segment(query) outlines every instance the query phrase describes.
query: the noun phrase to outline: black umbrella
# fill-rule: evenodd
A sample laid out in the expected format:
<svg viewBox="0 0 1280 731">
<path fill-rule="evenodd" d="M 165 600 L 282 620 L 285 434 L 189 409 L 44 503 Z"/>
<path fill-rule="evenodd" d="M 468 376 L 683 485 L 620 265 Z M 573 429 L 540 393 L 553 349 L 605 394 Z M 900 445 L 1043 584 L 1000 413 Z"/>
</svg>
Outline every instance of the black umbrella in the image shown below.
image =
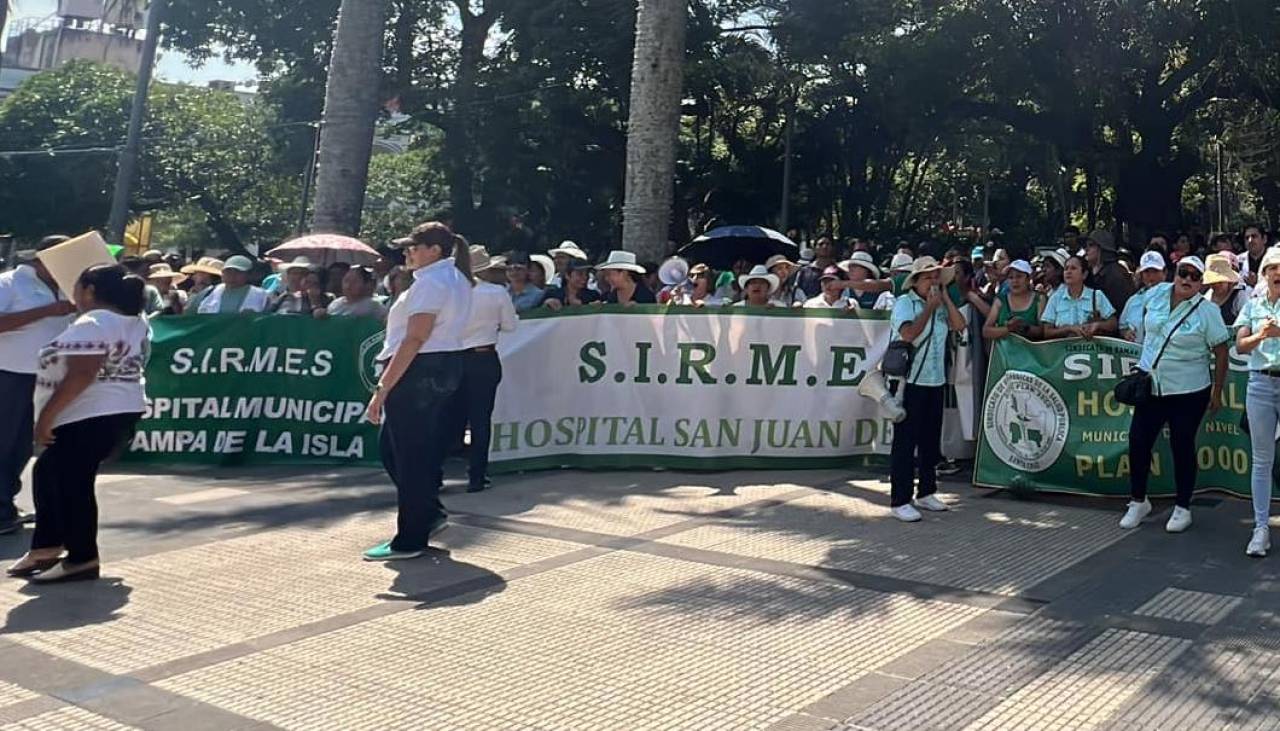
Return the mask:
<svg viewBox="0 0 1280 731">
<path fill-rule="evenodd" d="M 780 254 L 793 261 L 799 257 L 799 246 L 783 234 L 767 228 L 755 226 L 725 226 L 708 231 L 678 251 L 676 255 L 697 263 L 705 263 L 716 270 L 729 270 L 739 259 L 745 259 L 754 265 L 763 264 L 772 256 Z"/>
</svg>

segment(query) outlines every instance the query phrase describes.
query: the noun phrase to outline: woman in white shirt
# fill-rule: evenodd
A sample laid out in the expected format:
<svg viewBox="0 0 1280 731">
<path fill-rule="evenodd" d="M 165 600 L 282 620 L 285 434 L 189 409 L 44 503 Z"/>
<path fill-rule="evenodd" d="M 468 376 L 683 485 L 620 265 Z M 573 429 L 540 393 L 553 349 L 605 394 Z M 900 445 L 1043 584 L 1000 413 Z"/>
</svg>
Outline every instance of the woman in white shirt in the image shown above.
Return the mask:
<svg viewBox="0 0 1280 731">
<path fill-rule="evenodd" d="M 461 384 L 463 367 L 463 338 L 470 315 L 472 295 L 469 252 L 464 241 L 443 224 L 434 222 L 418 225 L 410 235 L 393 243 L 404 250 L 407 266 L 413 270 L 413 284 L 389 309 L 384 347 L 375 359 L 383 365 L 382 374 L 369 403 L 367 417 L 371 423 L 381 424 L 380 451 L 382 462 L 397 489 L 398 509 L 396 537 L 364 552 L 365 561 L 385 561 L 421 557 L 429 539 L 447 526 L 447 517 L 438 499 L 442 478 L 442 467 L 451 435 L 448 403 Z"/>
<path fill-rule="evenodd" d="M 44 448 L 33 467 L 34 497 L 38 517 L 29 552 L 7 570 L 9 574 L 42 583 L 95 579 L 100 573 L 97 536 L 96 475 L 102 463 L 130 437 L 146 406 L 143 375 L 150 348 L 150 329 L 143 314 L 146 282 L 119 265 L 99 265 L 83 271 L 75 287 L 74 298 L 81 315 L 40 352 L 36 384 L 34 441 Z"/>
<path fill-rule="evenodd" d="M 506 265 L 502 257 L 492 258 L 483 246 L 471 246 L 470 251 L 471 269 L 479 281 L 473 286 L 471 314 L 464 334 L 463 371 L 462 381 L 450 411 L 457 418 L 449 442 L 458 443 L 465 428 L 470 425 L 469 468 L 469 492 L 481 492 L 490 486 L 487 472 L 491 439 L 491 425 L 497 390 L 502 378 L 502 368 L 497 348 L 500 333 L 514 331 L 518 325 L 514 305 L 504 284 L 506 280 Z"/>
</svg>

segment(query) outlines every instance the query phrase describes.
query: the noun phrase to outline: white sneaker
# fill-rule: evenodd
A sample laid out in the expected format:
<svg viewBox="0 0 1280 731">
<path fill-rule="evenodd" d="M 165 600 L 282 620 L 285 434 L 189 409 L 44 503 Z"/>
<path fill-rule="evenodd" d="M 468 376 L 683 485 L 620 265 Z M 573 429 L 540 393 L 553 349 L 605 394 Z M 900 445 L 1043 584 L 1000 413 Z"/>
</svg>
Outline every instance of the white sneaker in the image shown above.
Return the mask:
<svg viewBox="0 0 1280 731">
<path fill-rule="evenodd" d="M 1270 548 L 1270 539 L 1269 528 L 1266 526 L 1255 527 L 1252 533 L 1251 539 L 1246 550 L 1246 555 L 1253 557 L 1265 557 Z"/>
<path fill-rule="evenodd" d="M 934 495 L 930 495 L 923 498 L 918 499 L 913 503 L 916 508 L 933 512 L 945 512 L 949 510 L 949 506 Z"/>
<path fill-rule="evenodd" d="M 1134 502 L 1130 502 L 1126 513 L 1120 522 L 1120 527 L 1127 530 L 1138 527 L 1152 511 L 1152 506 L 1148 499 L 1140 503 Z"/>
<path fill-rule="evenodd" d="M 903 522 L 911 523 L 921 521 L 923 517 L 919 511 L 910 504 L 899 506 L 891 509 L 891 511 L 894 517 Z"/>
<path fill-rule="evenodd" d="M 1179 507 L 1175 507 L 1166 525 L 1166 531 L 1170 533 L 1180 533 L 1185 531 L 1192 525 L 1192 518 L 1190 510 Z"/>
</svg>

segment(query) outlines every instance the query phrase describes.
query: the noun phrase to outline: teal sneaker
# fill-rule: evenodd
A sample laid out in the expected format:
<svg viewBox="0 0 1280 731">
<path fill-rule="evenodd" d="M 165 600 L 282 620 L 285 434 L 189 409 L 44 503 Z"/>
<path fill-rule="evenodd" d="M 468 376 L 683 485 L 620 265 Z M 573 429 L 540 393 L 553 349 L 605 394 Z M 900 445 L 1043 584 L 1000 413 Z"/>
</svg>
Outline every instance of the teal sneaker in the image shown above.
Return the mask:
<svg viewBox="0 0 1280 731">
<path fill-rule="evenodd" d="M 408 551 L 400 551 L 394 550 L 391 546 L 391 541 L 387 541 L 369 549 L 363 553 L 363 560 L 372 562 L 379 561 L 389 561 L 413 559 L 422 556 L 424 552 L 422 550 Z"/>
</svg>

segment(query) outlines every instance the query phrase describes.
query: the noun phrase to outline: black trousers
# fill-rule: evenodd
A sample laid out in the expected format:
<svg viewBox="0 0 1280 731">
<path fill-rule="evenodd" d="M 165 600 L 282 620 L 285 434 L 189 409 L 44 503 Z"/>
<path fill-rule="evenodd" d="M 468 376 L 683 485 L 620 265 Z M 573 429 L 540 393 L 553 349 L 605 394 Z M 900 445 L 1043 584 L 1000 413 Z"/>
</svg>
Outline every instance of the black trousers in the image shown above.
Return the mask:
<svg viewBox="0 0 1280 731">
<path fill-rule="evenodd" d="M 461 353 L 419 353 L 396 385 L 386 396 L 380 439 L 380 455 L 385 469 L 396 487 L 398 504 L 397 533 L 392 542 L 392 549 L 405 551 L 420 550 L 426 547 L 430 527 L 444 514 L 439 495 L 450 433 L 448 407 L 461 382 L 463 365 Z"/>
<path fill-rule="evenodd" d="M 907 415 L 904 421 L 895 426 L 891 449 L 891 506 L 897 507 L 911 503 L 913 496 L 922 498 L 937 493 L 936 468 L 940 458 L 945 386 L 921 386 L 906 384 L 902 402 Z M 913 490 L 917 471 L 919 476 L 919 489 Z"/>
<path fill-rule="evenodd" d="M 37 520 L 31 544 L 32 550 L 65 546 L 68 561 L 75 564 L 98 559 L 97 545 L 98 513 L 95 492 L 96 477 L 102 463 L 131 437 L 141 414 L 133 413 L 95 417 L 62 425 L 53 430 L 55 441 L 40 454 L 33 469 L 33 495 L 37 513 Z"/>
<path fill-rule="evenodd" d="M 1190 508 L 1197 478 L 1196 438 L 1211 398 L 1211 389 L 1192 393 L 1153 397 L 1148 403 L 1135 407 L 1129 431 L 1129 454 L 1131 473 L 1131 498 L 1138 503 L 1146 499 L 1152 458 L 1157 439 L 1167 423 L 1169 427 L 1176 492 L 1176 505 L 1185 508 Z"/>
<path fill-rule="evenodd" d="M 502 368 L 500 359 L 496 351 L 465 351 L 463 355 L 463 372 L 461 385 L 453 400 L 450 410 L 455 418 L 454 429 L 451 435 L 451 443 L 460 441 L 463 432 L 469 424 L 471 434 L 469 454 L 469 482 L 471 486 L 481 486 L 487 475 L 492 428 L 492 416 L 498 387 L 502 379 Z"/>
<path fill-rule="evenodd" d="M 21 488 L 21 475 L 33 453 L 33 397 L 35 385 L 35 375 L 0 370 L 0 404 L 4 405 L 3 414 L 0 418 L 0 524 L 15 519 L 17 514 L 15 500 Z"/>
</svg>

